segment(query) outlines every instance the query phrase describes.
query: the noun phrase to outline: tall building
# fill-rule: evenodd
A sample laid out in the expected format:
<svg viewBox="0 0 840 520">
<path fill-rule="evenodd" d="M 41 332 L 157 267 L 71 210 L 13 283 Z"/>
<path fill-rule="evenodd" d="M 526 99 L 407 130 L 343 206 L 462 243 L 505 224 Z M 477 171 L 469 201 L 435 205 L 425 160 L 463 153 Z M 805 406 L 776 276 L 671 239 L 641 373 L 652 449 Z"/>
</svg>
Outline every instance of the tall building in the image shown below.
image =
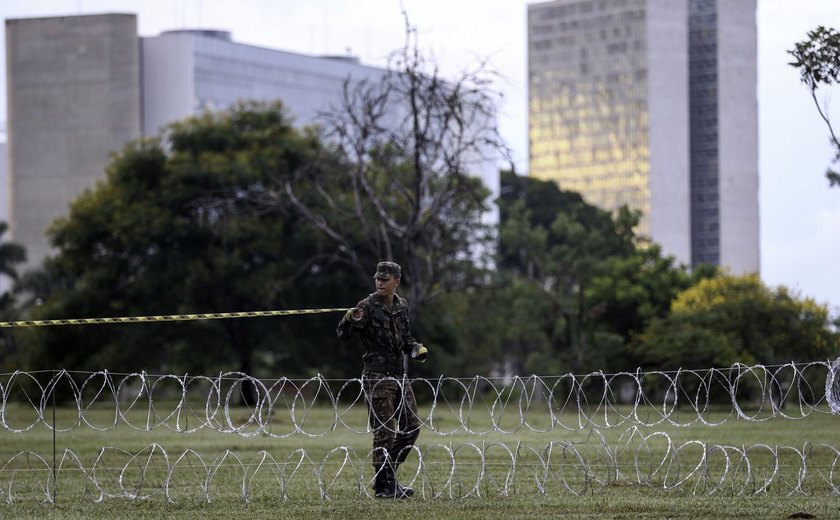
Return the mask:
<svg viewBox="0 0 840 520">
<path fill-rule="evenodd" d="M 140 136 L 140 48 L 135 15 L 107 14 L 92 16 L 6 20 L 9 198 L 10 238 L 26 247 L 30 265 L 39 263 L 49 251 L 45 231 L 54 219 L 67 213 L 68 203 L 102 177 L 111 152 L 121 149 L 126 142 Z"/>
<path fill-rule="evenodd" d="M 7 174 L 7 145 L 4 141 L 0 143 L 0 181 L 5 184 L 0 189 L 0 193 L 10 193 L 7 183 L 8 179 Z M 8 223 L 8 197 L 4 197 L 0 196 L 0 220 Z"/>
<path fill-rule="evenodd" d="M 650 237 L 681 262 L 696 264 L 702 262 L 725 266 L 737 274 L 759 271 L 757 97 L 755 0 L 557 0 L 528 6 L 529 127 L 530 175 L 557 181 L 562 188 L 581 192 L 587 201 L 612 211 L 624 204 L 643 211 L 639 232 Z"/>
<path fill-rule="evenodd" d="M 223 110 L 242 100 L 281 101 L 298 126 L 316 122 L 320 112 L 341 103 L 345 82 L 378 81 L 386 73 L 384 69 L 362 65 L 353 57 L 315 57 L 237 43 L 223 30 L 173 30 L 153 37 L 138 37 L 135 14 L 107 14 L 103 15 L 7 20 L 9 134 L 11 193 L 11 237 L 28 248 L 30 266 L 39 264 L 49 252 L 45 231 L 54 218 L 67 213 L 69 203 L 84 189 L 102 179 L 110 153 L 120 150 L 127 141 L 141 135 L 155 135 L 173 121 L 208 110 Z M 500 177 L 494 159 L 479 160 L 474 172 L 497 194 Z"/>
</svg>

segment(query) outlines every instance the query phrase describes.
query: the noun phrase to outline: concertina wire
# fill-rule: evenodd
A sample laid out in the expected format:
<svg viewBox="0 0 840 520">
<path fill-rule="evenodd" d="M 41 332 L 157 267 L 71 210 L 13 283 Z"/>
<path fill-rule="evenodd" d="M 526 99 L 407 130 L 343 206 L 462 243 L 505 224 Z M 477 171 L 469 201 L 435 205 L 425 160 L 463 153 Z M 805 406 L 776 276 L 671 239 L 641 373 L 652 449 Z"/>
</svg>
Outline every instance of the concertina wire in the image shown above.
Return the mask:
<svg viewBox="0 0 840 520">
<path fill-rule="evenodd" d="M 662 426 L 721 425 L 730 420 L 761 422 L 777 419 L 801 420 L 813 414 L 840 414 L 840 364 L 840 360 L 778 365 L 746 365 L 698 370 L 571 374 L 556 376 L 395 379 L 401 385 L 409 385 L 422 403 L 419 428 L 436 436 L 544 433 L 560 430 L 583 435 L 583 440 L 554 440 L 536 448 L 521 441 L 439 442 L 409 447 L 418 457 L 406 480 L 424 498 L 462 498 L 487 496 L 581 494 L 616 485 L 645 485 L 700 494 L 808 494 L 816 488 L 840 495 L 840 451 L 834 445 L 804 443 L 801 447 L 760 444 L 738 446 L 694 440 L 678 441 L 665 432 L 644 433 L 644 428 Z M 248 437 L 288 438 L 292 436 L 322 437 L 337 429 L 369 434 L 363 379 L 332 380 L 319 375 L 306 379 L 261 379 L 234 372 L 210 376 L 60 371 L 0 373 L 0 429 L 19 435 L 40 425 L 59 433 L 81 428 L 110 432 L 120 424 L 141 432 L 164 428 L 184 434 L 208 430 Z M 0 467 L 0 479 L 8 502 L 18 500 L 24 476 L 36 479 L 35 491 L 47 503 L 55 502 L 55 482 L 69 473 L 82 482 L 79 494 L 100 501 L 106 498 L 146 499 L 158 495 L 171 502 L 184 498 L 209 502 L 219 490 L 220 475 L 233 475 L 238 497 L 246 501 L 262 492 L 284 500 L 304 493 L 299 487 L 314 478 L 319 498 L 370 496 L 370 453 L 358 453 L 348 446 L 337 446 L 321 457 L 300 447 L 283 456 L 263 449 L 249 458 L 226 449 L 222 455 L 201 455 L 196 449 L 166 450 L 156 443 L 138 451 L 103 446 L 89 468 L 73 450 L 64 449 L 55 467 L 35 451 L 18 452 Z M 52 424 L 48 411 L 57 397 L 74 412 L 66 424 Z M 241 397 L 246 384 L 258 397 L 242 414 Z M 311 411 L 327 407 L 332 421 L 310 420 Z M 602 430 L 624 428 L 617 442 L 609 443 Z M 114 415 L 101 424 L 91 410 L 105 408 Z"/>
<path fill-rule="evenodd" d="M 572 431 L 595 428 L 675 426 L 720 425 L 734 417 L 744 421 L 763 422 L 776 418 L 803 419 L 814 413 L 840 413 L 840 357 L 836 360 L 768 366 L 735 364 L 728 368 L 692 370 L 574 374 L 499 378 L 484 377 L 390 378 L 402 387 L 410 385 L 419 402 L 425 402 L 428 412 L 418 412 L 419 428 L 438 435 L 533 432 L 544 433 L 556 429 Z M 17 371 L 0 375 L 0 405 L 0 429 L 23 434 L 39 424 L 63 433 L 82 426 L 105 432 L 122 424 L 142 432 L 164 427 L 184 434 L 207 429 L 244 436 L 267 435 L 277 439 L 299 434 L 316 438 L 341 427 L 360 434 L 369 434 L 367 420 L 360 425 L 345 419 L 366 406 L 363 378 L 329 379 L 319 375 L 306 379 L 261 379 L 237 372 L 221 373 L 217 376 L 132 373 L 57 371 Z M 65 425 L 51 425 L 47 412 L 57 396 L 75 412 L 73 421 Z M 332 410 L 332 421 L 325 427 L 320 419 L 317 430 L 307 429 L 307 419 L 312 408 L 325 406 Z M 240 406 L 245 385 L 257 394 L 244 419 L 231 417 L 231 410 Z M 12 405 L 32 408 L 31 420 L 16 425 L 7 410 Z M 112 421 L 100 425 L 85 415 L 93 408 L 113 410 Z M 400 405 L 395 413 L 405 413 Z M 385 424 L 392 418 L 379 418 Z"/>
</svg>

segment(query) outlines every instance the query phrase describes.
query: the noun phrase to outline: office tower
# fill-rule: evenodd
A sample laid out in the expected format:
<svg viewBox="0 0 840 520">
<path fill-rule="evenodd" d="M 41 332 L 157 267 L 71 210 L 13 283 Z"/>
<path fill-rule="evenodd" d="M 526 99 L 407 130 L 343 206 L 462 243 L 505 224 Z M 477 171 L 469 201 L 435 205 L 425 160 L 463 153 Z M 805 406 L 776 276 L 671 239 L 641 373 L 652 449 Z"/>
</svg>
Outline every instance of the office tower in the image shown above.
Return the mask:
<svg viewBox="0 0 840 520">
<path fill-rule="evenodd" d="M 39 263 L 50 250 L 44 232 L 54 219 L 67 213 L 69 202 L 104 176 L 104 169 L 112 152 L 120 150 L 126 142 L 140 136 L 140 55 L 135 16 L 124 14 L 6 20 L 9 182 L 10 186 L 10 238 L 26 247 L 30 265 Z"/>
<path fill-rule="evenodd" d="M 137 37 L 136 15 L 104 15 L 16 20 L 7 20 L 7 36 L 9 91 L 9 126 L 13 204 L 11 210 L 12 238 L 27 247 L 30 266 L 38 265 L 49 252 L 44 233 L 52 219 L 67 213 L 69 203 L 83 190 L 103 178 L 109 154 L 122 148 L 126 141 L 142 135 L 157 135 L 170 122 L 208 110 L 223 110 L 243 100 L 281 101 L 298 126 L 315 123 L 320 112 L 340 104 L 345 82 L 378 81 L 386 73 L 384 69 L 362 65 L 353 57 L 314 57 L 233 42 L 228 32 L 216 30 L 172 30 L 153 37 Z M 495 160 L 479 160 L 474 170 L 497 195 L 499 179 Z M 488 219 L 498 221 L 496 211 Z"/>
<path fill-rule="evenodd" d="M 725 266 L 736 273 L 759 271 L 755 0 L 558 0 L 528 6 L 529 119 L 530 175 L 557 181 L 562 188 L 581 192 L 587 201 L 612 211 L 624 204 L 643 211 L 639 232 L 649 236 L 680 261 L 695 264 L 703 262 Z"/>
</svg>

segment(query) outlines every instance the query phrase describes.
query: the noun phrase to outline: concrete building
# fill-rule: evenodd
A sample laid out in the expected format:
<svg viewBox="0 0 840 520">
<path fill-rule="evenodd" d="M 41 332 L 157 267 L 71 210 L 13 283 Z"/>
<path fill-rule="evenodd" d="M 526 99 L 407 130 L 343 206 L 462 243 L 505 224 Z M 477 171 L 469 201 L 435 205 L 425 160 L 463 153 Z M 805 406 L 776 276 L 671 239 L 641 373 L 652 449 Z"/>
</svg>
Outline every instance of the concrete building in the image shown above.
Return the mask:
<svg viewBox="0 0 840 520">
<path fill-rule="evenodd" d="M 528 6 L 529 130 L 530 175 L 557 181 L 562 188 L 581 192 L 586 200 L 611 211 L 625 204 L 643 212 L 639 232 L 649 236 L 680 261 L 693 264 L 703 262 L 722 265 L 737 273 L 759 271 L 756 33 L 756 0 L 557 0 Z"/>
<path fill-rule="evenodd" d="M 126 142 L 140 136 L 140 54 L 136 17 L 128 14 L 107 14 L 91 16 L 6 20 L 7 71 L 10 238 L 26 246 L 30 264 L 39 263 L 49 251 L 44 233 L 53 219 L 66 214 L 69 202 L 102 177 L 110 153 L 121 149 Z"/>
<path fill-rule="evenodd" d="M 8 223 L 8 196 L 5 196 L 10 192 L 8 184 L 7 167 L 7 142 L 0 142 L 0 220 Z"/>
<path fill-rule="evenodd" d="M 205 30 L 169 31 L 153 37 L 137 37 L 136 15 L 104 15 L 18 20 L 7 20 L 10 148 L 12 152 L 12 237 L 29 249 L 30 265 L 38 264 L 49 253 L 44 233 L 52 219 L 66 213 L 69 202 L 85 188 L 92 187 L 102 176 L 110 153 L 121 149 L 125 142 L 140 135 L 157 135 L 168 123 L 204 111 L 226 109 L 240 100 L 281 101 L 299 126 L 316 122 L 320 112 L 340 103 L 345 81 L 380 80 L 386 70 L 367 66 L 350 57 L 314 57 L 237 43 L 225 31 Z M 473 169 L 497 195 L 500 176 L 494 160 L 479 160 Z M 497 213 L 487 217 L 497 222 Z"/>
<path fill-rule="evenodd" d="M 142 38 L 143 74 L 143 106 L 144 134 L 155 135 L 168 123 L 205 110 L 225 109 L 240 100 L 282 100 L 299 125 L 315 123 L 319 112 L 338 102 L 346 79 L 377 81 L 384 75 L 385 69 L 361 65 L 357 59 L 349 57 L 314 57 L 232 42 L 229 32 L 206 30 L 180 30 L 166 32 L 158 36 Z"/>
</svg>

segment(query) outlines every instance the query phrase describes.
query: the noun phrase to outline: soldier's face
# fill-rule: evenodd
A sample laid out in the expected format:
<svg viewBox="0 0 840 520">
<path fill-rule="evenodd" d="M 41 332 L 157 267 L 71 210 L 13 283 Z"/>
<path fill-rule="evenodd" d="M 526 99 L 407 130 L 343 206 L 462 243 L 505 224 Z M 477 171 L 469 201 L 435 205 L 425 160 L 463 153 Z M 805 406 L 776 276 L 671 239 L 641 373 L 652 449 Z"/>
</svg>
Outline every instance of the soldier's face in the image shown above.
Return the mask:
<svg viewBox="0 0 840 520">
<path fill-rule="evenodd" d="M 381 296 L 393 296 L 397 287 L 399 286 L 400 279 L 393 276 L 390 276 L 387 280 L 379 278 L 375 278 L 376 292 Z"/>
</svg>

